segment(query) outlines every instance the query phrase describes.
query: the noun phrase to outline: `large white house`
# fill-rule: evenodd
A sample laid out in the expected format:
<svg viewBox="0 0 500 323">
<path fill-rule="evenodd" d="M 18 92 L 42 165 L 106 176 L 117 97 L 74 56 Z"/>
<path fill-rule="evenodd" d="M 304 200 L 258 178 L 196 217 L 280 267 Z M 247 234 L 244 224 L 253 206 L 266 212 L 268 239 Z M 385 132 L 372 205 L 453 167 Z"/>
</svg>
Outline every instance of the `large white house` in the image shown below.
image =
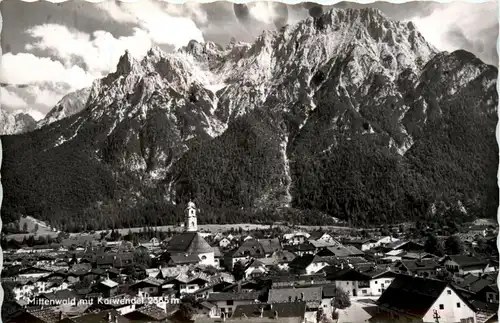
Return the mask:
<svg viewBox="0 0 500 323">
<path fill-rule="evenodd" d="M 378 300 L 379 314 L 374 317 L 372 321 L 379 322 L 386 322 L 391 319 L 395 319 L 399 322 L 412 322 L 433 323 L 438 321 L 441 323 L 454 323 L 458 322 L 471 323 L 477 323 L 476 314 L 471 304 L 452 286 L 446 282 L 438 280 L 404 275 L 399 275 L 395 279 Z"/>
</svg>

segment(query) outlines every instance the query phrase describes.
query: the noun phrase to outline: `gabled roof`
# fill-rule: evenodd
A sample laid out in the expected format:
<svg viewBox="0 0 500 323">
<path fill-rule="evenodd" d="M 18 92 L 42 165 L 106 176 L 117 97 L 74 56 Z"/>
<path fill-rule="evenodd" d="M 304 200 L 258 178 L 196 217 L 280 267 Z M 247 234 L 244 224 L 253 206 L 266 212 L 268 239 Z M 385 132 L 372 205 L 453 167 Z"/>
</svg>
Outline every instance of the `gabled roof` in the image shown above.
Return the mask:
<svg viewBox="0 0 500 323">
<path fill-rule="evenodd" d="M 263 257 L 266 253 L 262 245 L 258 240 L 254 239 L 250 239 L 243 242 L 239 247 L 234 250 L 229 252 L 227 255 L 229 255 L 233 257 L 243 257 L 247 256 L 256 257 Z"/>
<path fill-rule="evenodd" d="M 200 262 L 200 260 L 196 254 L 175 254 L 168 257 L 170 258 L 169 263 L 174 264 L 192 264 Z"/>
<path fill-rule="evenodd" d="M 328 279 L 334 281 L 366 281 L 371 280 L 371 276 L 361 273 L 355 269 L 349 268 L 340 269 L 332 267 L 327 267 L 326 270 Z"/>
<path fill-rule="evenodd" d="M 384 246 L 385 248 L 395 250 L 407 244 L 410 241 L 406 241 L 401 240 L 397 241 L 394 242 L 390 243 L 389 243 Z"/>
<path fill-rule="evenodd" d="M 235 293 L 229 292 L 219 292 L 215 293 L 210 293 L 208 296 L 207 301 L 210 302 L 222 301 L 231 300 L 247 300 L 251 301 L 256 300 L 259 298 L 260 294 L 259 292 L 233 292 Z"/>
<path fill-rule="evenodd" d="M 131 315 L 125 315 L 125 317 L 133 317 L 135 313 L 140 314 L 145 317 L 153 319 L 155 321 L 161 321 L 167 319 L 169 315 L 162 309 L 154 304 L 150 304 L 152 305 L 147 305 L 140 308 L 133 312 L 129 313 Z"/>
<path fill-rule="evenodd" d="M 60 321 L 60 317 L 59 313 L 57 313 L 50 309 L 40 309 L 38 310 L 28 311 L 29 315 L 35 317 L 41 321 L 47 323 L 55 323 L 59 321 Z"/>
<path fill-rule="evenodd" d="M 440 267 L 440 266 L 437 262 L 432 259 L 424 259 L 420 260 L 401 260 L 401 262 L 408 270 L 412 271 L 416 270 L 420 270 L 435 269 Z"/>
<path fill-rule="evenodd" d="M 109 288 L 113 288 L 119 285 L 118 284 L 118 283 L 113 281 L 109 279 L 107 279 L 102 281 L 98 284 L 100 284 L 104 286 Z"/>
<path fill-rule="evenodd" d="M 201 235 L 197 232 L 184 232 L 173 236 L 171 240 L 168 243 L 167 247 L 167 251 L 171 253 L 184 253 L 193 254 L 208 253 L 213 252 L 212 248 Z"/>
<path fill-rule="evenodd" d="M 269 289 L 268 303 L 282 303 L 291 301 L 300 300 L 307 302 L 321 302 L 322 298 L 322 287 L 310 287 L 306 288 L 289 288 Z"/>
<path fill-rule="evenodd" d="M 298 317 L 302 319 L 305 317 L 306 307 L 306 302 L 282 302 L 284 303 L 262 304 L 257 304 L 241 305 L 237 306 L 232 315 L 231 319 L 260 318 L 274 318 L 275 312 L 279 318 L 285 318 Z"/>
<path fill-rule="evenodd" d="M 467 255 L 451 255 L 444 258 L 450 260 L 456 263 L 461 267 L 484 266 L 482 265 L 486 266 L 488 264 L 488 260 L 480 259 L 476 257 Z"/>
<path fill-rule="evenodd" d="M 454 289 L 446 282 L 433 279 L 428 279 L 403 275 L 398 275 L 388 288 L 384 292 L 380 297 L 376 303 L 381 307 L 386 308 L 420 318 L 424 316 L 447 287 Z"/>
<path fill-rule="evenodd" d="M 265 254 L 270 254 L 274 252 L 280 251 L 282 249 L 280 244 L 279 239 L 275 238 L 276 239 L 258 239 L 257 241 L 259 242 L 263 249 Z"/>
<path fill-rule="evenodd" d="M 326 262 L 325 260 L 318 256 L 314 255 L 307 254 L 300 257 L 295 258 L 289 265 L 290 268 L 300 269 L 304 269 L 313 263 Z"/>
<path fill-rule="evenodd" d="M 165 283 L 165 281 L 151 277 L 146 277 L 146 278 L 135 283 L 131 286 L 140 285 L 147 285 L 159 287 Z"/>
</svg>

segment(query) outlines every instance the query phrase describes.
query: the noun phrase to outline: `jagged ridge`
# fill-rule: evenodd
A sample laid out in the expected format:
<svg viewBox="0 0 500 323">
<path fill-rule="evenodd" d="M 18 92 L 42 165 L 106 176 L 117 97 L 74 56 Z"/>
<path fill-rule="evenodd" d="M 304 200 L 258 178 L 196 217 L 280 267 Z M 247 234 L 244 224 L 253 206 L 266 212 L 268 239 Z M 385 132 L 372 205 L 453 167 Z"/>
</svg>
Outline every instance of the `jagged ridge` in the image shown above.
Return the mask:
<svg viewBox="0 0 500 323">
<path fill-rule="evenodd" d="M 132 220 L 117 215 L 116 203 L 127 201 L 130 207 L 144 211 L 145 204 L 164 209 L 188 196 L 196 195 L 209 211 L 206 220 L 224 208 L 252 210 L 289 206 L 304 210 L 311 209 L 361 222 L 381 220 L 380 213 L 388 220 L 425 214 L 434 202 L 445 199 L 452 204 L 460 200 L 484 213 L 493 203 L 487 199 L 496 188 L 496 183 L 487 180 L 487 194 L 470 188 L 468 177 L 452 187 L 446 183 L 455 177 L 437 158 L 431 162 L 423 161 L 428 154 L 439 156 L 446 146 L 449 167 L 487 177 L 497 165 L 496 144 L 484 139 L 484 152 L 472 151 L 461 156 L 465 160 L 483 157 L 483 164 L 471 170 L 468 164 L 457 163 L 459 144 L 449 139 L 449 133 L 436 128 L 436 124 L 460 125 L 471 140 L 492 134 L 496 123 L 496 69 L 463 52 L 439 53 L 425 41 L 412 24 L 391 21 L 376 10 L 335 9 L 319 18 L 312 18 L 275 32 L 264 32 L 252 45 L 232 42 L 225 49 L 213 43 L 200 44 L 193 41 L 176 53 L 166 54 L 157 48 L 151 49 L 143 60 L 137 61 L 128 53 L 121 57 L 115 73 L 93 83 L 84 110 L 27 136 L 7 139 L 7 150 L 27 140 L 37 147 L 31 152 L 39 161 L 59 153 L 78 165 L 84 158 L 87 168 L 98 164 L 101 171 L 115 179 L 115 184 L 91 185 L 96 194 L 82 193 L 81 208 L 103 215 L 101 221 L 144 221 L 131 214 Z M 25 170 L 33 159 L 28 158 L 4 175 L 8 177 Z M 7 206 L 14 210 L 18 197 L 6 196 Z M 469 118 L 458 118 L 453 106 L 458 106 Z M 54 193 L 54 189 L 40 192 L 39 199 L 52 200 L 45 194 Z M 144 212 L 144 217 L 158 217 L 154 212 Z M 22 156 L 5 161 L 14 165 Z M 25 197 L 34 206 L 34 197 Z M 434 135 L 439 145 L 432 144 Z M 436 173 L 444 176 L 437 181 Z"/>
</svg>

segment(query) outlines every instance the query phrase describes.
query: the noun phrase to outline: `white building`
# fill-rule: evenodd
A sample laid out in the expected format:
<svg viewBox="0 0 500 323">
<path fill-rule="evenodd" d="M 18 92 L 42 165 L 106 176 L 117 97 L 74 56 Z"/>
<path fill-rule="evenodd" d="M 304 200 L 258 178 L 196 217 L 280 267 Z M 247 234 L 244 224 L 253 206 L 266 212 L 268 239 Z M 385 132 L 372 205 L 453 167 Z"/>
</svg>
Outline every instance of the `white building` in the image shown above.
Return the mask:
<svg viewBox="0 0 500 323">
<path fill-rule="evenodd" d="M 184 227 L 186 232 L 196 232 L 198 231 L 197 224 L 197 217 L 196 213 L 197 211 L 196 206 L 191 200 L 187 205 L 187 206 L 184 212 L 185 212 L 185 225 Z"/>
<path fill-rule="evenodd" d="M 215 257 L 213 248 L 208 244 L 201 234 L 197 232 L 197 222 L 196 207 L 193 202 L 189 202 L 185 210 L 185 224 L 184 228 L 185 232 L 176 235 L 168 242 L 167 251 L 170 255 L 195 255 L 198 257 L 200 265 L 215 266 Z"/>
<path fill-rule="evenodd" d="M 438 280 L 415 277 L 404 275 L 399 275 L 377 301 L 380 311 L 376 321 L 383 322 L 389 319 L 396 319 L 401 322 L 420 322 L 427 323 L 436 322 L 436 315 L 440 323 L 453 323 L 460 322 L 477 323 L 476 314 L 467 300 L 463 297 L 450 285 L 446 282 Z"/>
<path fill-rule="evenodd" d="M 220 317 L 222 313 L 226 313 L 230 317 L 232 313 L 233 313 L 237 306 L 242 305 L 252 304 L 258 302 L 259 292 L 229 292 L 225 293 L 211 293 L 206 300 L 216 306 L 215 315 L 211 314 L 216 317 Z"/>
</svg>

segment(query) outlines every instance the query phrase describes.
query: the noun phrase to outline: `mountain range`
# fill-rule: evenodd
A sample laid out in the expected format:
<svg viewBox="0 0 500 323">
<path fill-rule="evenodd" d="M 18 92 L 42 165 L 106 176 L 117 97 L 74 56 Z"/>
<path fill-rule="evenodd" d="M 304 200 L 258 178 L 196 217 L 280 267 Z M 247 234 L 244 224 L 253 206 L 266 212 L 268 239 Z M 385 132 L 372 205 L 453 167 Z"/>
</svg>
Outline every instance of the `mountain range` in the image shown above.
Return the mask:
<svg viewBox="0 0 500 323">
<path fill-rule="evenodd" d="M 498 98 L 496 88 L 497 68 L 486 64 L 467 51 L 440 52 L 426 41 L 411 22 L 392 21 L 376 9 L 334 9 L 316 18 L 310 18 L 277 31 L 266 31 L 252 44 L 233 41 L 225 48 L 213 43 L 190 42 L 186 47 L 168 55 L 154 46 L 140 62 L 127 52 L 120 58 L 115 72 L 95 81 L 91 87 L 68 95 L 30 132 L 2 137 L 3 149 L 2 181 L 4 189 L 3 222 L 13 221 L 22 214 L 32 215 L 59 227 L 74 230 L 174 223 L 180 221 L 183 202 L 193 198 L 202 210 L 200 222 L 219 223 L 291 221 L 306 224 L 325 224 L 334 217 L 359 225 L 450 217 L 495 217 L 498 203 L 497 171 L 498 149 L 495 138 Z"/>
</svg>

